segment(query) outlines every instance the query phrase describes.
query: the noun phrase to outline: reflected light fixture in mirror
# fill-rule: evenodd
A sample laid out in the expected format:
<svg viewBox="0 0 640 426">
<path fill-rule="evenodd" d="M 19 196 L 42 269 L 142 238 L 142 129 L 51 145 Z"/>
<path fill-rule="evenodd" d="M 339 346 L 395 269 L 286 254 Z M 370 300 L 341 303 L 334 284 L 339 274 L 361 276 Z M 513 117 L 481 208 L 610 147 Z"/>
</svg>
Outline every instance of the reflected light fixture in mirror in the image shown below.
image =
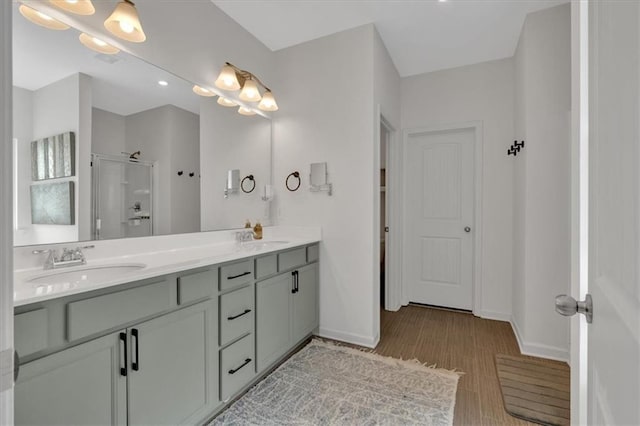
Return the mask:
<svg viewBox="0 0 640 426">
<path fill-rule="evenodd" d="M 193 89 L 193 92 L 200 96 L 208 97 L 212 97 L 217 95 L 216 94 L 210 90 L 199 86 L 198 85 L 194 85 L 192 91 Z"/>
<path fill-rule="evenodd" d="M 250 78 L 245 81 L 241 92 L 239 96 L 240 99 L 249 102 L 259 102 L 262 98 L 259 92 L 256 82 Z"/>
<path fill-rule="evenodd" d="M 239 105 L 235 102 L 227 98 L 221 96 L 221 97 L 218 98 L 217 103 L 222 106 L 229 107 L 234 107 Z"/>
<path fill-rule="evenodd" d="M 231 91 L 237 90 L 241 87 L 236 75 L 234 68 L 227 63 L 222 69 L 215 83 L 216 87 L 226 90 Z"/>
<path fill-rule="evenodd" d="M 69 26 L 59 21 L 54 19 L 47 15 L 23 4 L 19 8 L 20 13 L 27 19 L 31 22 L 49 29 L 56 30 L 66 30 L 70 28 Z"/>
<path fill-rule="evenodd" d="M 119 2 L 114 11 L 107 19 L 104 23 L 105 28 L 114 35 L 124 40 L 137 43 L 146 41 L 146 36 L 142 28 L 135 4 L 128 0 L 124 0 Z"/>
<path fill-rule="evenodd" d="M 250 109 L 243 106 L 240 106 L 238 110 L 238 112 L 242 115 L 248 116 L 252 116 L 256 114 L 256 112 Z"/>
<path fill-rule="evenodd" d="M 270 91 L 266 91 L 263 96 L 258 106 L 258 108 L 264 111 L 276 111 L 279 109 L 278 108 L 277 104 L 273 95 Z"/>
<path fill-rule="evenodd" d="M 90 49 L 100 53 L 110 55 L 116 54 L 121 50 L 97 38 L 92 36 L 85 33 L 81 33 L 79 37 L 80 42 L 85 46 Z"/>
<path fill-rule="evenodd" d="M 80 15 L 93 15 L 95 12 L 95 8 L 91 0 L 50 0 L 50 2 L 59 8 L 72 13 Z"/>
</svg>

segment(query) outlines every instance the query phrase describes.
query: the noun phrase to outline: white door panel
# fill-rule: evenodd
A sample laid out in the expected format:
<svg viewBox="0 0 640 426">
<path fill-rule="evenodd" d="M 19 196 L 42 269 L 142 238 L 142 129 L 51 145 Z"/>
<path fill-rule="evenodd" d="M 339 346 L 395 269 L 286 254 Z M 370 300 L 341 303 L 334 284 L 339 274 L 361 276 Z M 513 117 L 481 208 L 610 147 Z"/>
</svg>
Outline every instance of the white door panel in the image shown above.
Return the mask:
<svg viewBox="0 0 640 426">
<path fill-rule="evenodd" d="M 589 93 L 590 160 L 589 171 L 590 198 L 589 263 L 589 291 L 593 296 L 594 310 L 593 322 L 588 328 L 588 424 L 640 425 L 640 207 L 640 176 L 638 164 L 640 155 L 640 2 L 594 1 L 589 5 L 589 78 L 590 82 Z"/>
<path fill-rule="evenodd" d="M 420 303 L 464 309 L 472 309 L 473 234 L 464 230 L 473 225 L 474 188 L 473 171 L 475 130 L 471 128 L 457 130 L 410 133 L 407 137 L 407 157 L 405 173 L 406 195 L 404 208 L 405 216 L 405 267 L 410 301 Z"/>
</svg>

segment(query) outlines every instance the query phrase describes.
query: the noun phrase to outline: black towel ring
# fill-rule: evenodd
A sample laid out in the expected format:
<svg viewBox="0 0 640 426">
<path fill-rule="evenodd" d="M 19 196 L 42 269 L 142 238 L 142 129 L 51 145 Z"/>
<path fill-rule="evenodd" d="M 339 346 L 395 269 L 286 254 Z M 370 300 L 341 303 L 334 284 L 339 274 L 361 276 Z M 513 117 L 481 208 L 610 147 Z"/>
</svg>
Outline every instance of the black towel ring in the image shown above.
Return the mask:
<svg viewBox="0 0 640 426">
<path fill-rule="evenodd" d="M 255 189 L 256 183 L 253 175 L 249 175 L 245 177 L 244 177 L 241 182 L 241 188 L 244 193 L 250 193 Z M 250 189 L 245 189 L 245 181 L 248 180 L 253 183 Z"/>
<path fill-rule="evenodd" d="M 300 175 L 298 171 L 294 171 L 288 175 L 285 182 L 286 186 L 289 191 L 293 192 L 298 190 L 301 184 L 301 182 Z M 294 188 L 289 185 L 289 180 L 292 176 L 293 177 L 297 179 L 297 184 Z"/>
</svg>

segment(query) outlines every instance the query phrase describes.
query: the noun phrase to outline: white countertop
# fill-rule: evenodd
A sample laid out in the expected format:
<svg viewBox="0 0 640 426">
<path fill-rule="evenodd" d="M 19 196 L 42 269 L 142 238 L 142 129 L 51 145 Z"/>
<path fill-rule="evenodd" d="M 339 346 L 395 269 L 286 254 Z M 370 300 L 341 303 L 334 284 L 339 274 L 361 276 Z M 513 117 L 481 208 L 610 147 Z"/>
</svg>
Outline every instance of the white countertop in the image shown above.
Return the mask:
<svg viewBox="0 0 640 426">
<path fill-rule="evenodd" d="M 87 264 L 82 266 L 61 268 L 53 270 L 44 270 L 42 266 L 14 270 L 14 306 L 20 306 L 52 299 L 95 290 L 178 272 L 292 248 L 320 241 L 320 232 L 287 232 L 281 228 L 265 232 L 265 238 L 248 244 L 237 243 L 228 237 L 232 235 L 229 231 L 211 232 L 212 237 L 208 243 L 201 238 L 190 241 L 182 236 L 177 236 L 171 245 L 176 248 L 138 251 L 126 251 L 126 247 L 131 245 L 131 239 L 119 240 L 122 245 L 121 250 L 118 254 L 110 256 L 103 249 L 101 258 L 87 255 Z M 145 267 L 114 276 L 103 276 L 93 280 L 69 280 L 65 282 L 45 283 L 35 283 L 30 280 L 51 274 L 59 274 L 91 268 L 99 268 L 110 265 L 143 265 Z M 112 252 L 114 245 L 113 241 L 109 241 L 110 248 Z M 73 247 L 79 244 L 71 243 L 64 246 Z M 98 245 L 103 242 L 99 241 L 90 243 Z M 171 237 L 162 237 L 165 241 Z"/>
</svg>

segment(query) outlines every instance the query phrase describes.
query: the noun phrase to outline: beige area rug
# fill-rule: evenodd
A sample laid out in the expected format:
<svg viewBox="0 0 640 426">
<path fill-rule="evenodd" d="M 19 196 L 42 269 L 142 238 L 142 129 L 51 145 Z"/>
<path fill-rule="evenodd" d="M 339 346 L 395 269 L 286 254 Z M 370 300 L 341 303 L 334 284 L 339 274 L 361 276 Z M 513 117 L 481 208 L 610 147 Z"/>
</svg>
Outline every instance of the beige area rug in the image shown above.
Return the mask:
<svg viewBox="0 0 640 426">
<path fill-rule="evenodd" d="M 317 340 L 314 340 L 249 391 L 213 421 L 212 425 L 443 425 L 452 425 L 459 373 L 427 367 L 416 361 L 402 361 Z"/>
<path fill-rule="evenodd" d="M 570 425 L 570 372 L 569 367 L 566 363 L 544 360 L 538 360 L 521 356 L 498 355 L 496 357 L 496 365 L 506 411 L 512 415 L 533 422 L 546 425 Z"/>
</svg>

